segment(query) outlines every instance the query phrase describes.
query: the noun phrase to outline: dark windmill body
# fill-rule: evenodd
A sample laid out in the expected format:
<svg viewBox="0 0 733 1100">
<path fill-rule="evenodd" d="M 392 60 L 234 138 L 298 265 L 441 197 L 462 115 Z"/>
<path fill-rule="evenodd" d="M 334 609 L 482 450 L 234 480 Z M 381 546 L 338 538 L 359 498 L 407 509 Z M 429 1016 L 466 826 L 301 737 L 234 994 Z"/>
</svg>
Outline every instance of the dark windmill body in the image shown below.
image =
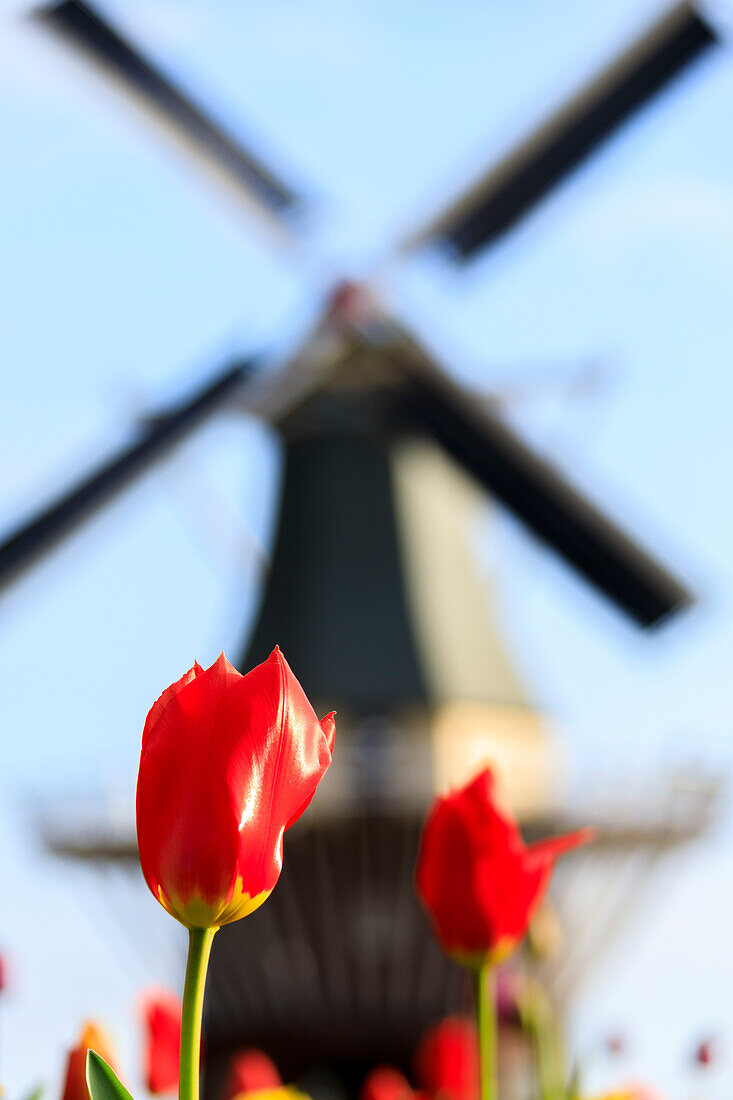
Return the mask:
<svg viewBox="0 0 733 1100">
<path fill-rule="evenodd" d="M 456 387 L 415 338 L 360 286 L 342 284 L 304 345 L 285 366 L 268 370 L 251 360 L 229 366 L 190 401 L 144 423 L 135 442 L 7 539 L 0 549 L 0 585 L 23 571 L 220 408 L 240 405 L 269 422 L 280 433 L 285 453 L 282 493 L 270 572 L 241 664 L 249 668 L 279 643 L 318 710 L 338 709 L 339 745 L 334 766 L 307 819 L 292 832 L 281 882 L 266 907 L 218 935 L 212 959 L 206 1037 L 209 1094 L 215 1097 L 231 1054 L 241 1045 L 259 1044 L 277 1059 L 285 1076 L 304 1079 L 327 1067 L 352 1089 L 369 1066 L 385 1059 L 406 1066 L 422 1026 L 465 1003 L 462 975 L 440 956 L 414 899 L 411 879 L 420 822 L 433 788 L 486 754 L 498 757 L 520 808 L 536 830 L 569 826 L 553 798 L 550 741 L 504 645 L 469 543 L 470 516 L 489 493 L 639 626 L 654 627 L 689 604 L 685 586 L 526 445 L 489 403 Z M 687 2 L 675 6 L 614 63 L 436 220 L 405 240 L 402 250 L 433 243 L 464 260 L 499 236 L 625 119 L 716 40 L 708 25 Z M 296 194 L 257 162 L 96 13 L 79 0 L 41 7 L 41 22 L 65 33 L 272 221 L 291 233 L 289 215 L 299 206 Z M 642 850 L 650 859 L 705 827 L 706 808 L 694 800 L 671 829 L 663 806 L 655 822 L 606 821 L 600 846 L 615 859 Z M 62 853 L 111 860 L 135 855 L 134 839 L 106 846 L 57 823 L 49 840 Z"/>
</svg>

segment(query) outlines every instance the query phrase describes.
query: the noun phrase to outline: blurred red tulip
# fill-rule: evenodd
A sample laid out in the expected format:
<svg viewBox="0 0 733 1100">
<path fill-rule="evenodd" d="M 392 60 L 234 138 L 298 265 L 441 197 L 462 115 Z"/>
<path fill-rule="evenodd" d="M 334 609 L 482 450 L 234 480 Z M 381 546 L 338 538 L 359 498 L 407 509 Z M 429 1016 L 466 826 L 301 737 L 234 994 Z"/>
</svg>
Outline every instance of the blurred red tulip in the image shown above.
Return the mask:
<svg viewBox="0 0 733 1100">
<path fill-rule="evenodd" d="M 144 1054 L 144 1075 L 148 1091 L 154 1096 L 177 1091 L 178 1083 L 181 1030 L 181 1001 L 173 994 L 164 990 L 156 990 L 146 994 L 143 1001 L 142 1012 L 145 1033 Z"/>
<path fill-rule="evenodd" d="M 497 964 L 507 957 L 524 937 L 530 921 L 547 888 L 556 857 L 592 839 L 591 829 L 525 846 L 512 816 L 501 810 L 496 798 L 494 778 L 490 769 L 483 770 L 468 786 L 436 800 L 423 828 L 416 873 L 417 891 L 433 922 L 435 933 L 445 950 L 467 965 Z"/>
<path fill-rule="evenodd" d="M 359 1100 L 412 1100 L 414 1094 L 411 1086 L 406 1078 L 397 1068 L 386 1065 L 381 1065 L 372 1069 L 364 1080 L 359 1095 Z"/>
<path fill-rule="evenodd" d="M 6 989 L 7 983 L 7 978 L 8 978 L 6 961 L 4 955 L 0 954 L 0 994 Z"/>
<path fill-rule="evenodd" d="M 86 1060 L 88 1050 L 93 1050 L 115 1069 L 114 1059 L 108 1038 L 101 1028 L 94 1022 L 89 1022 L 84 1025 L 78 1044 L 69 1052 L 62 1100 L 89 1100 L 89 1094 L 86 1079 Z"/>
<path fill-rule="evenodd" d="M 695 1060 L 698 1065 L 704 1066 L 708 1066 L 714 1063 L 717 1059 L 716 1043 L 714 1039 L 709 1038 L 699 1044 L 695 1052 Z"/>
<path fill-rule="evenodd" d="M 177 682 L 165 690 L 149 712 L 143 734 L 137 790 L 137 832 L 142 870 L 151 892 L 171 914 L 188 927 L 217 927 L 248 915 L 266 900 L 278 880 L 282 865 L 283 832 L 304 812 L 330 763 L 335 729 L 332 713 L 319 723 L 307 698 L 277 647 L 267 660 L 243 677 L 222 655 L 207 671 L 196 664 Z"/>
<path fill-rule="evenodd" d="M 253 1048 L 241 1050 L 231 1061 L 225 1089 L 225 1100 L 233 1100 L 234 1097 L 264 1090 L 277 1089 L 282 1086 L 282 1081 L 274 1062 L 262 1051 Z"/>
<path fill-rule="evenodd" d="M 479 1093 L 479 1053 L 476 1023 L 470 1017 L 449 1017 L 425 1032 L 419 1043 L 415 1057 L 415 1076 L 418 1084 L 430 1094 L 450 1100 L 477 1100 Z"/>
</svg>

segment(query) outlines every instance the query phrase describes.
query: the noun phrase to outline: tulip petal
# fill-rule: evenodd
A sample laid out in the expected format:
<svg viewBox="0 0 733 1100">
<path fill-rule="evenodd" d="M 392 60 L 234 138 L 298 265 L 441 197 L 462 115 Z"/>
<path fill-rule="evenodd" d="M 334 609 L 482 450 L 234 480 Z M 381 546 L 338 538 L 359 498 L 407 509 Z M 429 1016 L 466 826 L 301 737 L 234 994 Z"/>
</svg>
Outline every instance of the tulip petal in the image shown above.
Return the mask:
<svg viewBox="0 0 733 1100">
<path fill-rule="evenodd" d="M 320 725 L 325 737 L 328 752 L 332 755 L 335 738 L 335 712 L 331 712 L 320 721 Z M 287 823 L 285 827 L 286 831 L 299 819 L 308 807 L 315 793 L 315 788 L 300 806 Z"/>
<path fill-rule="evenodd" d="M 202 667 L 195 661 L 193 666 L 177 681 L 164 690 L 158 699 L 153 705 L 147 716 L 143 733 L 143 747 L 150 731 L 162 715 L 171 699 L 175 697 L 183 687 L 203 672 Z"/>
<path fill-rule="evenodd" d="M 320 722 L 321 727 L 326 738 L 326 743 L 329 751 L 332 755 L 334 745 L 336 728 L 335 719 L 336 712 L 332 711 L 327 714 Z"/>
<path fill-rule="evenodd" d="M 224 730 L 235 724 L 235 718 L 250 728 L 247 759 L 231 755 L 225 742 L 216 745 L 223 755 L 219 766 L 226 766 L 235 810 L 239 815 L 239 855 L 237 885 L 253 884 L 246 896 L 253 898 L 273 889 L 282 868 L 282 844 L 284 831 L 297 819 L 310 802 L 320 779 L 331 762 L 331 753 L 327 737 L 301 687 L 277 646 L 268 659 L 249 673 L 219 708 L 219 723 Z M 237 913 L 224 915 L 224 921 L 239 918 Z M 240 909 L 242 901 L 237 897 L 232 899 L 236 909 Z"/>
<path fill-rule="evenodd" d="M 584 828 L 569 834 L 545 839 L 527 847 L 524 853 L 524 864 L 527 870 L 540 869 L 552 864 L 560 856 L 580 846 L 592 842 L 596 835 L 595 829 L 590 828 Z"/>
<path fill-rule="evenodd" d="M 211 772 L 210 759 L 216 716 L 222 701 L 244 679 L 222 656 L 208 669 L 196 674 L 169 697 L 155 724 L 151 724 L 142 748 L 137 795 L 138 842 L 143 873 L 152 892 L 175 917 L 185 913 L 187 924 L 206 926 L 231 891 L 235 882 L 238 847 L 237 821 L 228 798 L 224 777 Z"/>
</svg>

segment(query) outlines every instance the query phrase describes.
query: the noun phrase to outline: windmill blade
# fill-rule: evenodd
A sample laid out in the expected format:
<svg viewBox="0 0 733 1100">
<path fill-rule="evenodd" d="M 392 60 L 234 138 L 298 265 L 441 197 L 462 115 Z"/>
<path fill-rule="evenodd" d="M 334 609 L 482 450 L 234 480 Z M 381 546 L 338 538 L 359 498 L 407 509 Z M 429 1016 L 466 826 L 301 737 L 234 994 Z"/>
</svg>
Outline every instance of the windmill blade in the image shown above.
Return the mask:
<svg viewBox="0 0 733 1100">
<path fill-rule="evenodd" d="M 228 401 L 251 375 L 256 361 L 250 360 L 229 366 L 188 401 L 146 422 L 135 442 L 119 452 L 81 480 L 77 485 L 8 536 L 0 546 L 0 590 L 6 587 L 73 532 L 83 523 L 187 437 L 208 417 Z"/>
<path fill-rule="evenodd" d="M 493 496 L 505 504 L 524 524 L 642 627 L 652 627 L 693 602 L 689 590 L 535 452 L 498 416 L 460 390 L 428 360 L 423 351 L 413 344 L 402 362 L 406 381 L 407 414 L 443 446 L 462 465 L 478 479 Z"/>
<path fill-rule="evenodd" d="M 469 260 L 477 251 L 499 238 L 638 110 L 718 40 L 714 32 L 689 0 L 684 0 L 670 10 L 583 89 L 578 92 L 486 174 L 470 190 L 424 228 L 409 236 L 400 247 L 403 252 L 431 242 L 445 246 L 457 260 Z"/>
<path fill-rule="evenodd" d="M 42 22 L 61 34 L 112 75 L 127 92 L 131 93 L 209 167 L 214 169 L 235 187 L 240 196 L 254 202 L 259 209 L 280 222 L 301 203 L 296 192 L 266 167 L 210 116 L 198 106 L 96 11 L 82 0 L 61 0 L 39 8 L 35 14 Z"/>
</svg>

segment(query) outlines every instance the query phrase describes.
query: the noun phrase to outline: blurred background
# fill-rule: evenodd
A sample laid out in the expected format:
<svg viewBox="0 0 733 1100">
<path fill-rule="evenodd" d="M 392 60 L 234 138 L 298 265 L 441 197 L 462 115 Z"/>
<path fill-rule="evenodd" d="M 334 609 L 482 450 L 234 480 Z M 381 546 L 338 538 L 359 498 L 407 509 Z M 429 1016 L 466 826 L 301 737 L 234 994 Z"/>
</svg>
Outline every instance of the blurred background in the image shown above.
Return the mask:
<svg viewBox="0 0 733 1100">
<path fill-rule="evenodd" d="M 729 498 L 733 259 L 732 10 L 633 0 L 426 3 L 154 0 L 56 4 L 6 3 L 0 16 L 2 399 L 0 403 L 0 662 L 2 673 L 0 1082 L 11 1097 L 44 1079 L 52 1096 L 83 1018 L 98 1017 L 114 1035 L 132 1092 L 140 1094 L 138 1002 L 143 987 L 180 984 L 185 935 L 146 894 L 134 860 L 133 795 L 141 728 L 150 702 L 196 658 L 207 665 L 223 650 L 243 669 L 278 641 L 320 711 L 339 708 L 338 755 L 271 905 L 220 942 L 213 964 L 208 1039 L 213 1063 L 251 1037 L 305 1074 L 316 1037 L 293 1055 L 288 1038 L 304 1029 L 290 1002 L 300 981 L 332 1043 L 314 1062 L 337 1065 L 345 1081 L 373 1057 L 405 1058 L 415 1031 L 465 996 L 432 949 L 409 887 L 416 830 L 431 795 L 490 757 L 530 834 L 591 822 L 601 829 L 599 846 L 569 859 L 554 902 L 559 931 L 541 962 L 590 1090 L 642 1078 L 672 1097 L 725 1097 L 733 1086 L 733 857 L 730 813 L 733 530 Z M 239 1000 L 235 962 L 259 955 L 270 1009 Z M 281 944 L 314 968 L 273 978 Z M 339 891 L 354 907 L 321 938 Z M 328 958 L 342 928 L 356 929 L 334 970 Z M 704 1042 L 716 1046 L 710 1066 L 695 1058 Z M 308 924 L 298 909 L 315 880 Z M 354 986 L 350 1016 L 338 998 Z"/>
</svg>

